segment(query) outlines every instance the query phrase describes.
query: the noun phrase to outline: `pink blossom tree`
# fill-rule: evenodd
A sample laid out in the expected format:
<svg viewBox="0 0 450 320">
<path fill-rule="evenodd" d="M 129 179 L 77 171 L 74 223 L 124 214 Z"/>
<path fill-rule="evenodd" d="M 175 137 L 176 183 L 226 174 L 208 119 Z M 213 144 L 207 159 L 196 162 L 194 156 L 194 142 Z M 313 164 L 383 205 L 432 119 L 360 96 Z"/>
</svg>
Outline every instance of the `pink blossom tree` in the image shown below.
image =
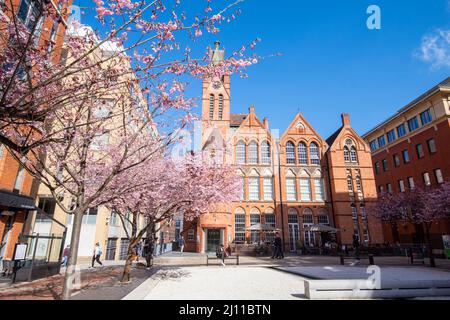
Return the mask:
<svg viewBox="0 0 450 320">
<path fill-rule="evenodd" d="M 37 15 L 29 22 L 22 21 L 17 11 L 10 0 L 0 13 L 0 94 L 0 142 L 12 150 L 25 154 L 31 149 L 52 141 L 53 137 L 46 129 L 52 126 L 55 111 L 62 107 L 76 96 L 79 100 L 86 99 L 92 95 L 91 84 L 107 88 L 112 85 L 110 78 L 96 72 L 101 64 L 105 64 L 118 57 L 125 58 L 130 62 L 130 70 L 122 72 L 134 73 L 141 87 L 145 90 L 149 103 L 160 103 L 160 108 L 151 110 L 156 113 L 165 111 L 173 106 L 186 110 L 192 106 L 192 101 L 179 96 L 177 102 L 168 98 L 172 92 L 183 88 L 185 84 L 178 80 L 172 81 L 174 77 L 178 79 L 185 75 L 199 77 L 229 73 L 242 72 L 244 68 L 256 62 L 256 56 L 245 57 L 244 53 L 255 46 L 257 41 L 252 41 L 249 46 L 243 46 L 229 57 L 215 64 L 204 63 L 211 60 L 209 49 L 203 57 L 192 57 L 190 47 L 196 39 L 206 33 L 215 34 L 220 31 L 219 26 L 228 21 L 233 20 L 240 11 L 236 6 L 243 0 L 238 0 L 221 9 L 213 10 L 213 1 L 207 1 L 204 13 L 193 17 L 186 16 L 184 11 L 188 5 L 179 0 L 163 1 L 127 0 L 93 1 L 99 23 L 103 24 L 102 32 L 97 32 L 94 37 L 89 34 L 84 37 L 73 37 L 69 34 L 66 40 L 74 48 L 82 52 L 68 62 L 64 53 L 60 57 L 53 52 L 62 48 L 56 48 L 53 40 L 43 41 L 41 35 L 52 31 L 43 29 L 42 24 L 43 19 L 52 19 L 53 23 L 58 23 L 68 15 L 60 12 L 51 1 L 36 1 Z M 100 48 L 115 47 L 111 54 L 105 55 L 94 61 L 86 59 Z M 97 76 L 81 81 L 73 81 L 87 73 Z M 59 7 L 63 8 L 71 1 L 61 0 Z M 77 21 L 73 20 L 72 28 L 77 29 Z M 67 81 L 71 81 L 71 86 L 67 86 Z"/>
<path fill-rule="evenodd" d="M 222 23 L 233 19 L 240 10 L 234 8 L 241 0 L 232 3 L 221 10 L 212 11 L 212 1 L 208 1 L 203 14 L 193 17 L 184 16 L 181 1 L 146 1 L 112 0 L 107 2 L 94 1 L 98 19 L 107 30 L 101 34 L 74 22 L 66 36 L 62 58 L 56 60 L 48 53 L 52 48 L 35 45 L 37 24 L 29 30 L 12 10 L 7 18 L 0 16 L 3 44 L 13 40 L 12 45 L 3 47 L 0 62 L 0 129 L 0 140 L 28 172 L 48 189 L 64 212 L 73 216 L 71 250 L 63 286 L 63 299 L 69 299 L 76 264 L 82 218 L 87 209 L 106 203 L 106 198 L 118 205 L 119 190 L 115 181 L 122 179 L 130 181 L 137 175 L 136 168 L 151 168 L 153 160 L 159 166 L 161 152 L 171 145 L 177 132 L 195 118 L 191 112 L 195 102 L 184 95 L 187 83 L 180 80 L 186 76 L 201 78 L 242 72 L 248 66 L 256 62 L 256 56 L 245 57 L 247 47 L 243 46 L 229 57 L 212 63 L 211 49 L 201 58 L 191 58 L 189 40 L 194 41 L 204 33 L 217 34 Z M 212 170 L 185 164 L 192 174 L 180 170 L 179 174 L 186 181 L 182 187 L 174 182 L 173 176 L 160 181 L 160 191 L 173 202 L 168 208 L 158 207 L 151 212 L 157 217 L 165 212 L 191 212 L 198 215 L 205 207 L 205 193 L 217 201 L 221 196 L 209 193 L 207 186 L 217 191 L 212 182 L 224 188 L 228 170 Z M 124 194 L 135 192 L 135 200 L 139 195 L 154 196 L 144 186 L 152 183 L 145 181 L 144 185 L 131 184 Z M 164 181 L 182 194 L 199 197 L 198 203 L 192 197 L 181 202 L 164 185 Z M 44 9 L 41 14 L 50 16 L 55 15 L 54 11 Z M 203 188 L 194 189 L 194 181 Z M 257 41 L 253 41 L 248 47 L 253 48 Z M 212 179 L 206 179 L 208 171 Z"/>
<path fill-rule="evenodd" d="M 130 240 L 122 281 L 129 281 L 132 262 L 135 255 L 134 248 L 146 233 L 148 238 L 153 239 L 156 226 L 160 228 L 174 220 L 174 217 L 180 215 L 189 220 L 209 211 L 217 204 L 224 204 L 238 199 L 241 188 L 241 179 L 237 176 L 234 168 L 224 164 L 216 164 L 210 163 L 198 155 L 189 154 L 182 158 L 174 160 L 162 156 L 158 159 L 153 159 L 144 162 L 116 178 L 111 184 L 111 198 L 105 192 L 106 198 L 102 199 L 106 206 L 119 215 L 126 233 Z M 139 223 L 142 217 L 145 223 Z M 131 226 L 130 233 L 126 225 Z"/>
<path fill-rule="evenodd" d="M 450 193 L 449 183 L 446 183 L 437 188 L 431 189 L 412 188 L 407 192 L 394 194 L 386 193 L 381 196 L 374 208 L 373 214 L 384 221 L 392 223 L 396 223 L 400 221 L 410 223 L 416 226 L 422 226 L 425 232 L 426 240 L 428 244 L 428 248 L 431 266 L 435 268 L 435 262 L 432 245 L 430 237 L 430 231 L 433 223 L 445 218 L 450 218 L 450 207 L 448 197 Z"/>
</svg>

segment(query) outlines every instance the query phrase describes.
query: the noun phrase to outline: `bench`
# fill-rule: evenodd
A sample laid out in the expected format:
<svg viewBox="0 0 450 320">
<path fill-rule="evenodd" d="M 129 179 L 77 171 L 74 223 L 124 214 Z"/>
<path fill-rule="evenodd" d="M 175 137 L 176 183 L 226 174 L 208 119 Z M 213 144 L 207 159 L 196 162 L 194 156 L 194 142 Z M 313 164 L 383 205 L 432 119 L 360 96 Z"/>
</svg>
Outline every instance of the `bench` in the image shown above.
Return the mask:
<svg viewBox="0 0 450 320">
<path fill-rule="evenodd" d="M 374 255 L 372 254 L 364 255 L 360 255 L 357 259 L 356 256 L 345 255 L 341 254 L 340 257 L 340 264 L 343 265 L 345 264 L 345 260 L 347 259 L 358 260 L 358 261 L 362 259 L 368 259 L 370 265 L 374 265 Z"/>
<path fill-rule="evenodd" d="M 218 258 L 217 256 L 211 256 L 207 255 L 206 258 L 206 266 L 209 266 L 210 263 L 208 262 L 211 260 L 218 260 L 222 261 L 222 258 Z M 232 255 L 225 258 L 225 261 L 230 260 L 236 260 L 236 265 L 239 265 L 239 254 L 234 256 Z"/>
<path fill-rule="evenodd" d="M 425 261 L 424 254 L 420 252 L 410 252 L 409 255 L 410 259 L 410 263 L 411 265 L 418 264 L 425 264 Z"/>
<path fill-rule="evenodd" d="M 309 299 L 356 299 L 379 298 L 385 298 L 389 299 L 398 298 L 407 298 L 437 296 L 446 296 L 450 295 L 450 280 L 413 280 L 409 281 L 401 280 L 387 282 L 381 284 L 381 288 L 376 289 L 372 288 L 367 280 L 304 280 L 305 297 Z"/>
</svg>

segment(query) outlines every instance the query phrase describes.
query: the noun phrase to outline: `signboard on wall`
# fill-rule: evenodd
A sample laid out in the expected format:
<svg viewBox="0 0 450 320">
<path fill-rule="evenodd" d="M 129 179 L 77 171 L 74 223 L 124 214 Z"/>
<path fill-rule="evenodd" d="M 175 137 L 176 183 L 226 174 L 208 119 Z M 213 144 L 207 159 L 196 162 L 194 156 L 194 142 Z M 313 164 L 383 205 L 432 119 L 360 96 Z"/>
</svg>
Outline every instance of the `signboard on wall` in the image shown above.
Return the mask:
<svg viewBox="0 0 450 320">
<path fill-rule="evenodd" d="M 443 240 L 444 253 L 447 258 L 450 258 L 450 235 L 444 235 L 442 236 Z"/>
<path fill-rule="evenodd" d="M 27 243 L 17 243 L 15 248 L 14 255 L 14 259 L 12 260 L 25 260 L 26 258 L 26 256 L 28 245 Z"/>
</svg>

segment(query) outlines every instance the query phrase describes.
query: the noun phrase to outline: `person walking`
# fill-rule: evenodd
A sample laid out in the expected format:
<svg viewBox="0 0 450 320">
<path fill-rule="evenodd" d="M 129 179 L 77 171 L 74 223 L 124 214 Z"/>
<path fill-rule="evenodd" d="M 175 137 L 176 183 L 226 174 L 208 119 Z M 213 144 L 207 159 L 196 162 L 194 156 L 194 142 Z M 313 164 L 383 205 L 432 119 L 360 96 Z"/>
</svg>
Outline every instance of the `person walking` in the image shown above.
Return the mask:
<svg viewBox="0 0 450 320">
<path fill-rule="evenodd" d="M 139 262 L 139 257 L 142 256 L 143 247 L 142 240 L 141 240 L 136 244 L 135 249 L 136 257 L 136 261 Z"/>
<path fill-rule="evenodd" d="M 353 245 L 355 253 L 356 263 L 354 264 L 358 264 L 360 261 L 360 243 L 357 235 L 355 233 L 353 236 Z"/>
<path fill-rule="evenodd" d="M 153 261 L 154 245 L 158 238 L 156 236 L 154 239 L 150 236 L 151 237 L 146 238 L 144 244 L 144 254 L 146 259 L 147 269 L 148 269 L 153 265 Z"/>
<path fill-rule="evenodd" d="M 225 258 L 227 255 L 226 251 L 223 244 L 221 244 L 217 249 L 216 256 L 221 259 L 222 259 L 222 266 L 225 266 Z"/>
<path fill-rule="evenodd" d="M 101 263 L 100 259 L 102 252 L 102 250 L 100 245 L 98 241 L 95 245 L 93 252 L 92 265 L 92 269 L 94 266 L 95 261 L 101 265 L 102 265 L 102 261 Z"/>
<path fill-rule="evenodd" d="M 185 244 L 185 240 L 184 240 L 183 236 L 180 236 L 179 241 L 180 252 L 183 253 Z"/>
<path fill-rule="evenodd" d="M 279 259 L 283 259 L 284 257 L 284 255 L 282 247 L 282 240 L 279 234 L 277 233 L 274 241 L 275 243 L 276 252 L 276 256 L 275 258 Z"/>
<path fill-rule="evenodd" d="M 271 244 L 272 250 L 272 255 L 271 259 L 275 259 L 275 257 L 276 257 L 278 253 L 278 249 L 275 242 L 275 237 Z"/>
<path fill-rule="evenodd" d="M 66 266 L 67 266 L 68 261 L 70 254 L 70 245 L 67 245 L 63 252 L 63 255 L 61 265 L 65 267 Z"/>
</svg>

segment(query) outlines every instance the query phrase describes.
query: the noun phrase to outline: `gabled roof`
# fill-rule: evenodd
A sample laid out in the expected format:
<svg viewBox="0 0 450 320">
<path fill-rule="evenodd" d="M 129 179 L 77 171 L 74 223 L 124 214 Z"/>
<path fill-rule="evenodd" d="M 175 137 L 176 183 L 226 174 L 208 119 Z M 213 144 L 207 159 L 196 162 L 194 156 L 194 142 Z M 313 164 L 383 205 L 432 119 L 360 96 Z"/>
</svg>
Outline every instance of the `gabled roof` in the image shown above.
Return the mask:
<svg viewBox="0 0 450 320">
<path fill-rule="evenodd" d="M 230 127 L 239 127 L 246 118 L 249 115 L 247 114 L 230 114 Z"/>
<path fill-rule="evenodd" d="M 293 119 L 281 137 L 283 139 L 287 134 L 288 136 L 289 132 L 294 125 L 299 121 L 300 121 L 313 132 L 313 134 L 317 136 L 320 140 L 324 142 L 323 138 L 322 137 L 316 130 L 308 121 L 302 114 L 303 113 L 298 112 Z"/>
<path fill-rule="evenodd" d="M 331 147 L 336 139 L 339 135 L 343 128 L 343 126 L 342 126 L 338 129 L 331 135 L 326 139 L 327 144 Z"/>
</svg>

